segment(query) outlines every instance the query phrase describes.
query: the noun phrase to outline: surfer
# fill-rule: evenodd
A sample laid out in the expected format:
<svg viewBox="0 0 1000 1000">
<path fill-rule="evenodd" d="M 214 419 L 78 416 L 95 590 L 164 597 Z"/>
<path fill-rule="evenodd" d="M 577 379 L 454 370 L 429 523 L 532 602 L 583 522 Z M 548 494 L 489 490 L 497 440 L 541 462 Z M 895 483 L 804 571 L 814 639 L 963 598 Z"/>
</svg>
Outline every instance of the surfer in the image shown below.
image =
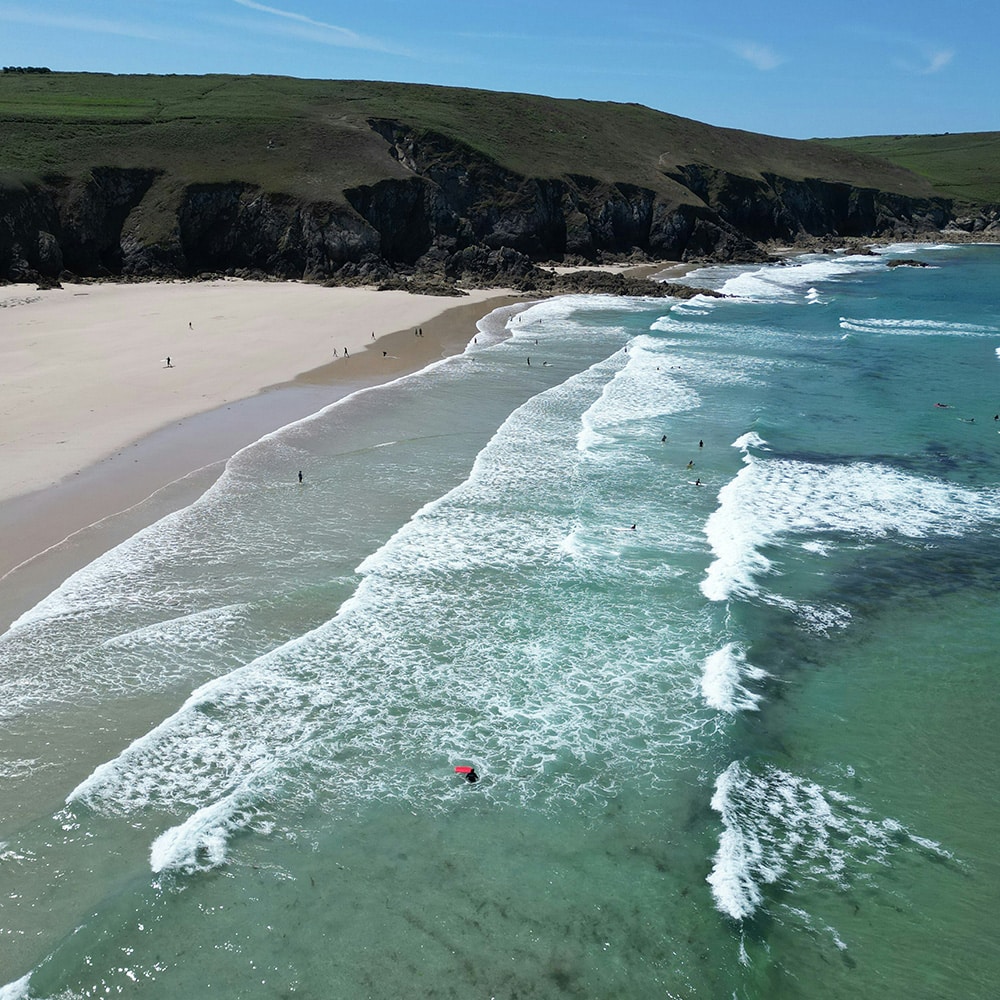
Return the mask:
<svg viewBox="0 0 1000 1000">
<path fill-rule="evenodd" d="M 694 485 L 699 487 L 703 485 L 700 481 L 700 478 L 696 478 Z"/>
<path fill-rule="evenodd" d="M 300 470 L 298 473 L 298 482 L 301 483 L 303 482 L 303 472 Z"/>
<path fill-rule="evenodd" d="M 661 438 L 661 443 L 665 443 L 667 439 L 667 437 L 664 433 Z"/>
<path fill-rule="evenodd" d="M 689 470 L 693 468 L 694 464 L 693 460 L 691 460 L 687 465 L 687 469 Z"/>
<path fill-rule="evenodd" d="M 464 776 L 467 782 L 474 783 L 478 781 L 479 777 L 474 767 L 466 766 L 455 766 L 455 772 Z"/>
</svg>

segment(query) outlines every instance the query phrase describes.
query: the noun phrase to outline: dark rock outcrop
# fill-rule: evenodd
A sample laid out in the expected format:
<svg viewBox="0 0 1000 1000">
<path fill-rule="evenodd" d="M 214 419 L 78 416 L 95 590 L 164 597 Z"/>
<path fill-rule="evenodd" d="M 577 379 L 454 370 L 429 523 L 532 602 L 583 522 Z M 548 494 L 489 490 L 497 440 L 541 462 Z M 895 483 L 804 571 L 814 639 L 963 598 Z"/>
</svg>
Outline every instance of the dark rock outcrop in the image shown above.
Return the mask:
<svg viewBox="0 0 1000 1000">
<path fill-rule="evenodd" d="M 154 170 L 94 167 L 86 178 L 51 177 L 40 183 L 0 186 L 0 280 L 56 279 L 62 274 L 143 278 L 218 273 L 379 283 L 421 275 L 428 281 L 511 284 L 525 288 L 542 281 L 535 263 L 545 260 L 597 261 L 637 254 L 651 260 L 764 260 L 766 241 L 796 242 L 808 237 L 905 237 L 955 224 L 970 233 L 999 227 L 996 215 L 955 219 L 950 203 L 815 179 L 797 180 L 769 173 L 747 178 L 703 164 L 659 165 L 663 186 L 603 181 L 586 176 L 534 177 L 518 174 L 454 140 L 391 120 L 369 121 L 405 174 L 305 201 L 240 182 L 172 186 Z M 154 201 L 160 228 L 147 225 Z"/>
</svg>

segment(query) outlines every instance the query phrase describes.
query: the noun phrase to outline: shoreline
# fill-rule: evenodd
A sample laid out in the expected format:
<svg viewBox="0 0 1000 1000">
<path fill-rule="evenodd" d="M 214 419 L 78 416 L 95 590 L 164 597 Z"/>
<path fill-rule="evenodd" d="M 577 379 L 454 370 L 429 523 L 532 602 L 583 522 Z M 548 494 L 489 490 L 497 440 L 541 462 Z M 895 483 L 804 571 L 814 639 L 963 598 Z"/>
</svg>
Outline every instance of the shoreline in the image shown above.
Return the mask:
<svg viewBox="0 0 1000 1000">
<path fill-rule="evenodd" d="M 476 289 L 460 299 L 375 291 L 369 288 L 348 290 L 364 301 L 355 317 L 361 331 L 336 341 L 350 346 L 351 357 L 305 367 L 286 379 L 263 378 L 232 398 L 207 408 L 187 397 L 185 412 L 131 435 L 120 435 L 106 456 L 70 468 L 58 481 L 13 496 L 0 480 L 0 635 L 16 619 L 80 568 L 154 521 L 195 501 L 218 478 L 231 456 L 265 435 L 304 418 L 358 390 L 383 384 L 464 350 L 475 333 L 478 322 L 507 305 L 512 313 L 550 293 L 519 293 L 510 289 Z M 571 270 L 614 270 L 634 276 L 673 281 L 712 263 L 662 263 L 594 265 Z M 434 313 L 416 323 L 428 335 L 415 338 L 413 324 L 387 331 L 381 308 L 395 296 L 410 305 L 424 300 L 415 315 Z M 0 286 L 0 316 L 13 297 L 32 300 L 61 291 L 38 292 L 23 285 Z M 157 282 L 126 284 L 110 282 L 95 286 L 111 289 L 158 286 L 174 290 L 201 287 L 199 282 Z M 262 285 L 270 289 L 319 288 L 298 282 L 244 282 L 224 280 L 233 289 Z M 809 247 L 782 247 L 782 258 L 816 251 Z M 282 349 L 272 336 L 264 352 L 269 363 Z M 0 440 L 0 467 L 10 467 L 10 459 L 3 456 Z M 365 340 L 363 330 L 374 326 L 375 337 Z M 889 245 L 866 240 L 868 246 Z"/>
<path fill-rule="evenodd" d="M 123 442 L 121 436 L 112 453 L 67 473 L 55 483 L 0 500 L 0 632 L 75 572 L 123 540 L 162 517 L 193 502 L 219 477 L 230 457 L 263 436 L 306 417 L 360 389 L 376 386 L 418 371 L 436 361 L 462 352 L 476 333 L 477 324 L 498 309 L 516 310 L 531 299 L 507 289 L 479 290 L 469 299 L 436 298 L 431 304 L 439 311 L 419 324 L 423 335 L 417 337 L 413 325 L 384 334 L 353 349 L 350 357 L 308 368 L 288 379 L 265 384 L 238 399 L 199 412 L 196 399 L 190 400 L 188 414 Z M 386 294 L 366 289 L 369 297 Z"/>
</svg>

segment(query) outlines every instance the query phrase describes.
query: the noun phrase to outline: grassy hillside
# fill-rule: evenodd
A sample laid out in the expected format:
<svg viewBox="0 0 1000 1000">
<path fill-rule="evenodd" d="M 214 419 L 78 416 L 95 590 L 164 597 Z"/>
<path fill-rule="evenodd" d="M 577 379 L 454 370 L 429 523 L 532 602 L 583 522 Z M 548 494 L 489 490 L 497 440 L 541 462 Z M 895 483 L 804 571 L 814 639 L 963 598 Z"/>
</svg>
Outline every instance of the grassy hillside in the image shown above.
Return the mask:
<svg viewBox="0 0 1000 1000">
<path fill-rule="evenodd" d="M 825 140 L 830 146 L 880 158 L 918 174 L 947 196 L 963 202 L 983 204 L 1000 204 L 1000 132 L 955 134 L 878 136 Z"/>
<path fill-rule="evenodd" d="M 925 197 L 935 194 L 930 182 L 892 163 L 863 156 L 849 146 L 789 140 L 712 127 L 636 105 L 560 100 L 526 95 L 375 82 L 324 81 L 254 76 L 126 76 L 56 73 L 0 76 L 0 177 L 82 176 L 93 166 L 156 167 L 165 172 L 171 184 L 239 180 L 302 199 L 335 199 L 345 187 L 404 175 L 406 170 L 386 154 L 386 143 L 366 126 L 368 117 L 395 119 L 417 129 L 442 132 L 515 172 L 540 177 L 583 175 L 602 181 L 643 185 L 682 202 L 692 195 L 664 175 L 675 165 L 703 163 L 752 178 L 769 171 L 795 180 L 811 177 Z"/>
</svg>

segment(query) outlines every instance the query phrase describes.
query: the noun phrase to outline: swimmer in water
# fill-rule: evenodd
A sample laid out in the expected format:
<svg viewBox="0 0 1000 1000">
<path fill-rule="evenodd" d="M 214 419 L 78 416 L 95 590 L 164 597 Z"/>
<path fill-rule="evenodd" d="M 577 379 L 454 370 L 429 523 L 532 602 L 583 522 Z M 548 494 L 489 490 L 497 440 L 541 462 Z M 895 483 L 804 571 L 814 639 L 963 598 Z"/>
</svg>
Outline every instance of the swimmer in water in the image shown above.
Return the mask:
<svg viewBox="0 0 1000 1000">
<path fill-rule="evenodd" d="M 474 768 L 472 768 L 467 772 L 466 777 L 466 781 L 470 783 L 474 783 L 478 781 L 479 777 Z"/>
</svg>

